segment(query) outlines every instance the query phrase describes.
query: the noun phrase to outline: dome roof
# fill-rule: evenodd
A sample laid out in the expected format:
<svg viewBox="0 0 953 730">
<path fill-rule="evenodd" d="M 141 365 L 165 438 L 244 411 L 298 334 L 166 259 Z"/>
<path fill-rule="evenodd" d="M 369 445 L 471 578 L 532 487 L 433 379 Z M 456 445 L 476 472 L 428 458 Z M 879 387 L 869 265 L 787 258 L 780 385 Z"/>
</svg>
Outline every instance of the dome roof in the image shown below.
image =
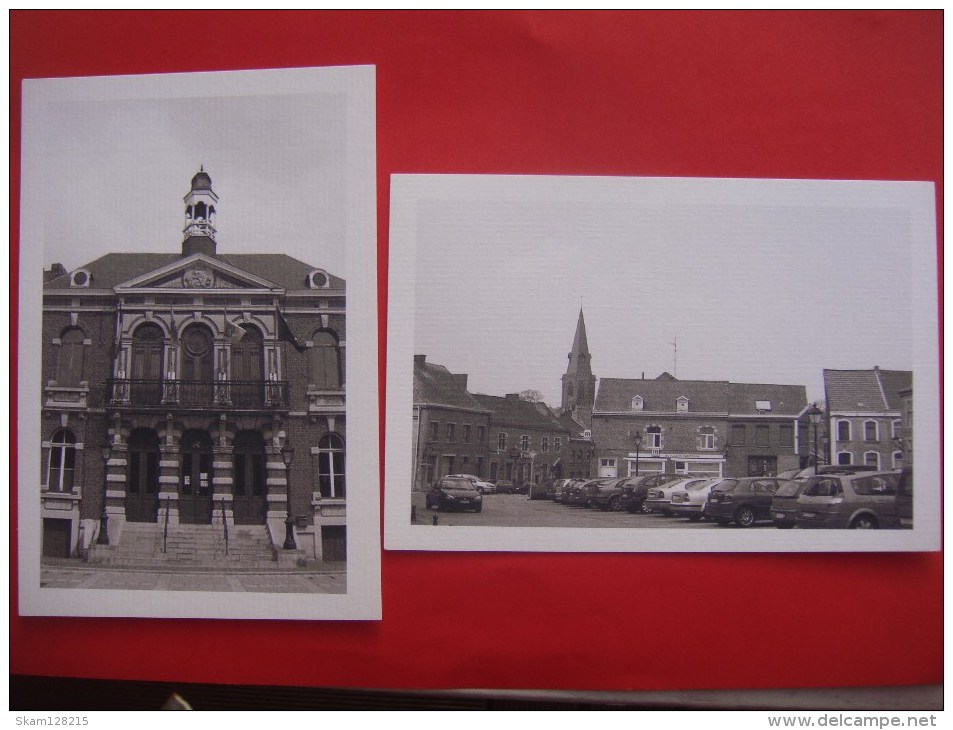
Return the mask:
<svg viewBox="0 0 953 730">
<path fill-rule="evenodd" d="M 205 172 L 203 167 L 192 179 L 191 184 L 192 191 L 208 190 L 212 190 L 212 182 L 210 176 Z"/>
</svg>

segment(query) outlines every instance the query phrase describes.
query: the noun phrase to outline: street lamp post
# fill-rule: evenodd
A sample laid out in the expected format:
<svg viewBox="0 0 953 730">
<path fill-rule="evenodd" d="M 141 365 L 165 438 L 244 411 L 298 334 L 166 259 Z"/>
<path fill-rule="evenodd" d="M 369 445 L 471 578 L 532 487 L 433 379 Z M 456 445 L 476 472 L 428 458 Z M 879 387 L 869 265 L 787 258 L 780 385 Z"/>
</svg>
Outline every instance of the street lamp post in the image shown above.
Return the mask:
<svg viewBox="0 0 953 730">
<path fill-rule="evenodd" d="M 814 473 L 817 476 L 818 470 L 817 432 L 824 412 L 818 407 L 815 401 L 806 412 L 813 427 L 813 451 Z"/>
<path fill-rule="evenodd" d="M 636 472 L 635 476 L 638 477 L 639 475 L 639 470 L 640 448 L 643 441 L 643 435 L 641 431 L 637 429 L 633 437 L 636 449 Z"/>
<path fill-rule="evenodd" d="M 289 550 L 297 549 L 294 536 L 294 521 L 291 511 L 291 487 L 290 470 L 294 455 L 294 448 L 286 444 L 281 450 L 281 455 L 286 468 L 286 511 L 287 513 L 285 522 L 286 526 L 286 536 L 282 549 Z"/>
<path fill-rule="evenodd" d="M 106 500 L 106 496 L 108 485 L 108 465 L 111 455 L 111 444 L 107 438 L 101 448 L 104 467 L 103 486 L 99 532 L 96 542 L 99 545 L 109 545 L 108 528 L 108 518 Z"/>
</svg>

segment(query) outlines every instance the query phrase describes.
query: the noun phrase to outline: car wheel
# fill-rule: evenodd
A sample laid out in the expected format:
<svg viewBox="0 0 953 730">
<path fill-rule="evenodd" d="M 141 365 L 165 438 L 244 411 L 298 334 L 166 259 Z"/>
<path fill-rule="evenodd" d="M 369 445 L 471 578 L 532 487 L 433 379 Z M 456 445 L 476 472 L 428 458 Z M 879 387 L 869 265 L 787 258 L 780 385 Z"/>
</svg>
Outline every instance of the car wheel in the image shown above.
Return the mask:
<svg viewBox="0 0 953 730">
<path fill-rule="evenodd" d="M 850 525 L 850 529 L 875 529 L 878 527 L 877 522 L 871 515 L 860 515 L 853 520 Z"/>
<path fill-rule="evenodd" d="M 639 511 L 643 514 L 650 514 L 653 512 L 652 508 L 645 503 L 645 501 L 642 501 L 639 506 Z"/>
<path fill-rule="evenodd" d="M 752 526 L 755 521 L 755 515 L 753 509 L 748 506 L 741 506 L 735 514 L 735 521 L 739 527 L 746 528 Z"/>
<path fill-rule="evenodd" d="M 620 496 L 616 495 L 611 498 L 608 503 L 608 510 L 615 512 L 620 511 L 624 508 L 623 507 Z"/>
<path fill-rule="evenodd" d="M 479 505 L 474 509 L 474 512 L 479 513 L 482 511 L 482 505 L 483 504 Z"/>
<path fill-rule="evenodd" d="M 702 520 L 703 516 L 698 514 L 692 514 L 688 516 L 689 521 L 694 522 L 698 522 Z"/>
</svg>

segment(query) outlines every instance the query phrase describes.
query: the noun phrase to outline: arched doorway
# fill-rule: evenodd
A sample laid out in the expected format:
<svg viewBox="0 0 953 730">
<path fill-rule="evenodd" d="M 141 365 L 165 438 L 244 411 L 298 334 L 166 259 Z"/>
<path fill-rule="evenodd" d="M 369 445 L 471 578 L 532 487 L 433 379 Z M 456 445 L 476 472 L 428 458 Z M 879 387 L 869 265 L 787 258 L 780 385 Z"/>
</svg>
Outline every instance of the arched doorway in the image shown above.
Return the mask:
<svg viewBox="0 0 953 730">
<path fill-rule="evenodd" d="M 159 438 L 154 430 L 143 428 L 137 428 L 131 434 L 128 441 L 127 480 L 125 506 L 126 520 L 133 522 L 156 522 L 158 512 Z"/>
<path fill-rule="evenodd" d="M 211 404 L 213 400 L 213 340 L 211 331 L 203 325 L 191 325 L 183 331 L 180 379 L 180 402 L 184 405 L 202 406 Z"/>
<path fill-rule="evenodd" d="M 198 430 L 189 430 L 183 434 L 180 444 L 180 471 L 178 503 L 179 519 L 180 523 L 199 524 L 210 524 L 212 516 L 212 467 L 213 455 L 211 438 L 207 432 Z"/>
<path fill-rule="evenodd" d="M 260 433 L 253 431 L 241 431 L 235 436 L 233 454 L 233 500 L 232 505 L 235 524 L 251 525 L 264 524 L 267 512 L 266 489 L 266 460 L 264 440 Z"/>
<path fill-rule="evenodd" d="M 146 323 L 136 329 L 133 336 L 131 382 L 131 399 L 134 404 L 143 405 L 158 405 L 162 398 L 162 369 L 164 338 L 163 330 L 156 324 Z"/>
<path fill-rule="evenodd" d="M 263 402 L 263 338 L 261 332 L 253 326 L 244 324 L 240 327 L 245 333 L 242 338 L 231 345 L 231 399 L 234 406 L 247 408 L 261 407 Z"/>
</svg>

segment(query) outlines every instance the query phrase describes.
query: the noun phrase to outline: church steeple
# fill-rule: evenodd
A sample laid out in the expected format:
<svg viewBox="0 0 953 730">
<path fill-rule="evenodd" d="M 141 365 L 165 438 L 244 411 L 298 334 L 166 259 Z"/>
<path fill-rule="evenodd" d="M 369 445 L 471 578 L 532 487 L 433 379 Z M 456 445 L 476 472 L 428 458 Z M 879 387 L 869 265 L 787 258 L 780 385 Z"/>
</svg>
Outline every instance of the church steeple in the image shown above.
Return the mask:
<svg viewBox="0 0 953 730">
<path fill-rule="evenodd" d="M 212 182 L 203 165 L 192 179 L 190 192 L 184 197 L 185 209 L 185 224 L 182 251 L 184 257 L 196 253 L 203 253 L 215 256 L 216 250 L 214 220 L 218 198 L 212 189 Z"/>
<path fill-rule="evenodd" d="M 569 362 L 566 373 L 562 377 L 562 410 L 571 412 L 575 419 L 588 427 L 594 404 L 596 379 L 591 368 L 591 355 L 589 351 L 583 312 L 580 308 L 572 349 L 568 356 Z"/>
</svg>

